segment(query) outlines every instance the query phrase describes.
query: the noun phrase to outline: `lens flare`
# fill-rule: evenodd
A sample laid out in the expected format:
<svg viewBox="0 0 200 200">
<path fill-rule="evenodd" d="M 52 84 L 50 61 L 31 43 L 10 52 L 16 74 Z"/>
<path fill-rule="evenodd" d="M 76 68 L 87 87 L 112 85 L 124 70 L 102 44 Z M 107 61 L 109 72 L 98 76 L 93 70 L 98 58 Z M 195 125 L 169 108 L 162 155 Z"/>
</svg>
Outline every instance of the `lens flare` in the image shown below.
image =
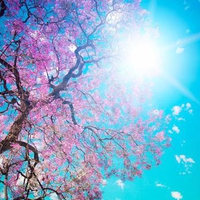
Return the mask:
<svg viewBox="0 0 200 200">
<path fill-rule="evenodd" d="M 144 38 L 140 38 L 142 39 L 129 41 L 128 40 L 126 49 L 124 55 L 125 55 L 124 59 L 124 63 L 129 73 L 133 73 L 138 75 L 147 76 L 154 76 L 158 74 L 160 69 L 159 68 L 161 64 L 161 55 L 158 47 L 154 42 L 149 39 Z"/>
</svg>

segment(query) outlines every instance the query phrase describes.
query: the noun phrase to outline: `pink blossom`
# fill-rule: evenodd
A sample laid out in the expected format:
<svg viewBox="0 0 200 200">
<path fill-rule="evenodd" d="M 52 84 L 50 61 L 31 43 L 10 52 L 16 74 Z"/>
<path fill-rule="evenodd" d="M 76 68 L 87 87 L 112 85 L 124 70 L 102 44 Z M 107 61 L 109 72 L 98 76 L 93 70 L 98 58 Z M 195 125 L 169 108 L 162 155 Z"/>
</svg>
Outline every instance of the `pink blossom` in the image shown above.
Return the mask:
<svg viewBox="0 0 200 200">
<path fill-rule="evenodd" d="M 155 136 L 158 141 L 163 142 L 161 141 L 165 140 L 165 138 L 164 133 L 165 135 L 164 131 L 162 131 L 158 133 L 157 132 L 156 136 Z"/>
</svg>

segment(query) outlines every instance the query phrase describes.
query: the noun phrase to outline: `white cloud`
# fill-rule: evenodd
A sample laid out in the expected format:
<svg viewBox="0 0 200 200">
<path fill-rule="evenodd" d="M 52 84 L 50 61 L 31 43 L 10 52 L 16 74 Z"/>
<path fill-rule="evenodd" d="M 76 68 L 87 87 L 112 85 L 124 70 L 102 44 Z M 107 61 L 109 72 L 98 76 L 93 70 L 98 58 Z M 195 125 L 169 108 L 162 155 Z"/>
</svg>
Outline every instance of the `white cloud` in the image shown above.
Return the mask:
<svg viewBox="0 0 200 200">
<path fill-rule="evenodd" d="M 184 52 L 184 48 L 180 47 L 177 47 L 176 52 L 178 54 L 180 54 Z"/>
<path fill-rule="evenodd" d="M 166 186 L 158 182 L 155 183 L 156 187 L 166 187 Z"/>
<path fill-rule="evenodd" d="M 184 166 L 184 170 L 181 172 L 179 172 L 180 175 L 184 175 L 192 173 L 190 170 L 190 169 L 195 162 L 192 158 L 188 158 L 184 155 L 179 155 L 181 156 L 175 155 L 175 158 L 178 163 L 183 165 Z"/>
<path fill-rule="evenodd" d="M 185 163 L 195 163 L 195 162 L 192 158 L 188 158 L 184 155 L 179 155 L 181 156 L 175 155 L 175 157 L 178 163 L 180 163 L 182 161 Z"/>
<path fill-rule="evenodd" d="M 193 113 L 193 110 L 191 109 L 187 111 L 191 114 Z"/>
<path fill-rule="evenodd" d="M 180 172 L 179 175 L 186 175 L 186 172 Z"/>
<path fill-rule="evenodd" d="M 122 189 L 124 189 L 124 182 L 123 184 L 122 180 L 118 179 L 116 182 L 117 185 Z"/>
<path fill-rule="evenodd" d="M 191 108 L 191 104 L 189 103 L 186 104 L 186 109 L 187 109 Z"/>
<path fill-rule="evenodd" d="M 181 132 L 180 131 L 180 130 L 175 124 L 172 128 L 173 131 L 177 133 Z"/>
<path fill-rule="evenodd" d="M 174 191 L 172 191 L 171 194 L 172 197 L 178 200 L 182 199 L 183 197 L 180 192 Z"/>
<path fill-rule="evenodd" d="M 184 155 L 180 155 L 180 157 L 183 161 L 187 163 L 187 162 L 191 163 L 195 163 L 195 161 L 191 158 L 186 158 L 186 156 Z"/>
<path fill-rule="evenodd" d="M 184 139 L 181 144 L 181 146 L 185 146 L 184 145 L 186 142 Z"/>
<path fill-rule="evenodd" d="M 171 130 L 167 131 L 171 134 L 173 133 Z"/>
<path fill-rule="evenodd" d="M 175 106 L 172 108 L 173 114 L 174 115 L 179 115 L 180 111 L 181 113 L 182 108 L 179 106 Z"/>
<path fill-rule="evenodd" d="M 179 164 L 181 161 L 181 160 L 178 155 L 175 155 L 175 158 Z"/>
<path fill-rule="evenodd" d="M 180 117 L 176 120 L 181 121 L 185 121 L 185 119 Z"/>
<path fill-rule="evenodd" d="M 187 162 L 191 163 L 195 163 L 195 161 L 191 158 L 187 158 L 186 161 Z"/>
</svg>

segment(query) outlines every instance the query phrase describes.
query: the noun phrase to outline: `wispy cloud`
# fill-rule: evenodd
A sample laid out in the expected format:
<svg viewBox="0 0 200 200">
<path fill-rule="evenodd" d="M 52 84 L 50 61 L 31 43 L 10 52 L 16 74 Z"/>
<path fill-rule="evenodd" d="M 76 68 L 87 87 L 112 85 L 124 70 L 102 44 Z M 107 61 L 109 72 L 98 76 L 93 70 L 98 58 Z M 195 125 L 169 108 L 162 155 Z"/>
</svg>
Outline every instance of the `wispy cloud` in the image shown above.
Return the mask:
<svg viewBox="0 0 200 200">
<path fill-rule="evenodd" d="M 180 175 L 184 175 L 192 173 L 190 170 L 193 165 L 195 162 L 192 158 L 188 158 L 184 155 L 179 155 L 181 156 L 175 155 L 175 158 L 178 163 L 183 165 L 184 166 L 184 170 L 179 173 Z"/>
<path fill-rule="evenodd" d="M 185 119 L 181 117 L 180 117 L 176 120 L 181 121 L 185 121 Z"/>
<path fill-rule="evenodd" d="M 158 182 L 155 183 L 156 187 L 161 187 L 166 188 L 168 186 L 165 186 L 165 185 Z"/>
<path fill-rule="evenodd" d="M 195 163 L 195 161 L 191 158 L 187 158 L 186 155 L 179 155 L 181 156 L 175 155 L 175 157 L 178 163 L 182 162 L 181 161 L 185 163 Z"/>
</svg>

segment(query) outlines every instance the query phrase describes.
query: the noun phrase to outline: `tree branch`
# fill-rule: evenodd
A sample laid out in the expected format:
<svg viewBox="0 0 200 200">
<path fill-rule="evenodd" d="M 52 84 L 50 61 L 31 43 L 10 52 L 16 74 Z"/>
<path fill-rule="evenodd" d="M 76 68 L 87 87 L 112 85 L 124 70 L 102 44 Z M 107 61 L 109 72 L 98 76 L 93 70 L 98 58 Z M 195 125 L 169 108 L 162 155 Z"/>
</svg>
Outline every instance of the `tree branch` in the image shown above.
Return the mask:
<svg viewBox="0 0 200 200">
<path fill-rule="evenodd" d="M 2 17 L 3 16 L 5 11 L 7 8 L 4 2 L 4 0 L 0 0 L 0 17 Z"/>
<path fill-rule="evenodd" d="M 78 125 L 77 124 L 75 117 L 74 109 L 73 104 L 69 101 L 63 101 L 63 104 L 68 104 L 70 108 L 72 121 L 73 121 L 74 125 Z"/>
</svg>

